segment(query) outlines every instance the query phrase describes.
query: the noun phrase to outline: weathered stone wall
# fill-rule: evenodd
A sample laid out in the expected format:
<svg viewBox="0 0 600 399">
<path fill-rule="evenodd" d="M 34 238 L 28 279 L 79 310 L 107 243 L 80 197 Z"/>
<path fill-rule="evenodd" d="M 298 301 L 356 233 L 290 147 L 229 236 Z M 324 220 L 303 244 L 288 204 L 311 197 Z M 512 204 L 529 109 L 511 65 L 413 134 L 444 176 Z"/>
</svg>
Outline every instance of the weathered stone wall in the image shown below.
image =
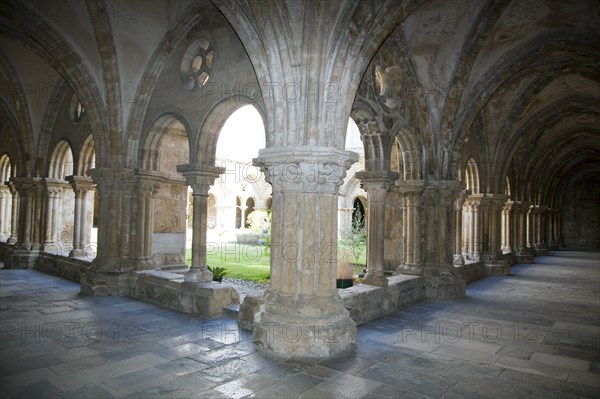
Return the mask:
<svg viewBox="0 0 600 399">
<path fill-rule="evenodd" d="M 402 234 L 403 214 L 401 193 L 397 191 L 395 186 L 392 186 L 387 194 L 385 214 L 385 231 L 384 254 L 384 266 L 386 270 L 395 270 L 403 260 L 403 238 Z"/>
<path fill-rule="evenodd" d="M 154 233 L 181 233 L 185 234 L 186 228 L 186 215 L 187 185 L 184 183 L 172 183 L 168 184 L 161 184 L 154 201 Z"/>
<path fill-rule="evenodd" d="M 239 295 L 235 289 L 229 285 L 212 282 L 206 283 L 184 283 L 182 274 L 154 270 L 138 272 L 130 279 L 129 290 L 129 296 L 145 301 L 188 313 L 211 317 L 221 315 L 224 307 L 239 303 Z"/>
<path fill-rule="evenodd" d="M 561 209 L 563 220 L 563 228 L 564 246 L 568 248 L 596 249 L 600 248 L 600 178 L 597 176 L 585 176 L 570 183 L 565 191 L 565 195 Z"/>
<path fill-rule="evenodd" d="M 82 270 L 90 266 L 90 262 L 78 259 L 44 253 L 42 253 L 35 259 L 35 269 L 45 273 L 61 277 L 76 282 L 80 282 L 81 269 Z"/>
</svg>

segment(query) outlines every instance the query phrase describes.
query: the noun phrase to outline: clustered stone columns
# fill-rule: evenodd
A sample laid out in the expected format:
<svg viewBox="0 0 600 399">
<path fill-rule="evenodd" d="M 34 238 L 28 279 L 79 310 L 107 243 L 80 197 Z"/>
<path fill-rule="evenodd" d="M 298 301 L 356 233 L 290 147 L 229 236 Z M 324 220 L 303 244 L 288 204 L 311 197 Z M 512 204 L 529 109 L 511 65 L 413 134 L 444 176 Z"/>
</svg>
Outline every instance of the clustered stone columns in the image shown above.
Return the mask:
<svg viewBox="0 0 600 399">
<path fill-rule="evenodd" d="M 137 207 L 135 235 L 136 239 L 135 246 L 135 261 L 137 270 L 152 269 L 154 266 L 152 262 L 152 240 L 154 232 L 154 204 L 155 196 L 159 189 L 162 178 L 147 171 L 139 171 L 137 180 L 135 185 L 137 197 Z"/>
<path fill-rule="evenodd" d="M 487 194 L 484 198 L 482 210 L 483 210 L 482 226 L 483 240 L 483 259 L 486 275 L 505 275 L 510 273 L 510 264 L 502 257 L 501 236 L 501 228 L 503 207 L 509 196 L 496 194 Z"/>
<path fill-rule="evenodd" d="M 421 204 L 421 199 L 424 186 L 424 182 L 420 181 L 408 181 L 399 186 L 404 200 L 404 206 L 403 219 L 404 225 L 403 230 L 404 244 L 404 264 L 400 266 L 400 273 L 411 275 L 422 275 L 421 240 L 420 218 Z"/>
<path fill-rule="evenodd" d="M 88 232 L 87 219 L 87 198 L 89 193 L 93 187 L 93 182 L 89 177 L 79 176 L 67 176 L 65 179 L 73 189 L 75 198 L 74 207 L 73 247 L 69 254 L 70 257 L 81 257 L 88 256 Z"/>
<path fill-rule="evenodd" d="M 184 276 L 185 282 L 211 282 L 214 275 L 207 269 L 206 262 L 208 199 L 208 192 L 215 179 L 219 177 L 225 170 L 226 168 L 209 165 L 178 165 L 177 170 L 184 175 L 188 183 L 193 188 L 193 220 L 192 251 L 192 263 L 190 269 Z"/>
<path fill-rule="evenodd" d="M 10 223 L 10 235 L 7 240 L 7 243 L 12 244 L 16 243 L 18 239 L 19 205 L 19 194 L 15 187 L 14 183 L 9 181 L 7 184 L 10 191 L 12 197 L 11 200 L 12 201 Z"/>
<path fill-rule="evenodd" d="M 64 185 L 62 181 L 53 179 L 46 178 L 44 182 L 45 184 L 46 203 L 45 212 L 45 220 L 44 241 L 41 249 L 44 251 L 49 252 L 61 253 L 60 249 L 58 233 L 58 227 L 60 226 L 61 202 L 61 196 Z"/>
<path fill-rule="evenodd" d="M 515 231 L 516 259 L 517 263 L 533 263 L 533 253 L 531 249 L 528 245 L 528 218 L 530 203 L 523 201 L 515 201 L 515 216 L 514 220 L 515 224 Z"/>
<path fill-rule="evenodd" d="M 11 219 L 10 203 L 11 199 L 11 194 L 8 185 L 3 184 L 2 185 L 0 181 L 0 241 L 7 241 L 10 235 Z"/>
<path fill-rule="evenodd" d="M 20 204 L 19 209 L 19 219 L 23 222 L 19 223 L 18 240 L 14 247 L 19 250 L 29 250 L 33 249 L 33 231 L 34 209 L 36 198 L 36 185 L 41 183 L 41 179 L 37 178 L 15 178 L 15 187 L 19 194 L 19 200 Z"/>
<path fill-rule="evenodd" d="M 535 235 L 534 240 L 535 255 L 540 256 L 548 256 L 548 248 L 545 241 L 546 235 L 546 224 L 545 220 L 547 207 L 542 205 L 537 205 L 532 207 L 533 214 L 534 234 Z"/>
<path fill-rule="evenodd" d="M 473 261 L 476 262 L 481 260 L 481 240 L 482 236 L 481 231 L 481 214 L 480 210 L 483 197 L 483 194 L 472 194 L 467 197 L 464 204 L 463 209 L 463 256 L 465 260 Z"/>
<path fill-rule="evenodd" d="M 130 241 L 132 227 L 131 222 L 131 196 L 135 186 L 134 170 L 117 164 L 112 167 L 97 167 L 88 171 L 98 191 L 98 207 L 99 211 L 98 224 L 98 245 L 96 257 L 89 268 L 82 271 L 80 281 L 82 295 L 125 295 L 129 292 L 128 277 L 133 268 L 130 259 L 135 256 Z"/>
<path fill-rule="evenodd" d="M 464 265 L 463 250 L 463 238 L 465 234 L 463 230 L 463 208 L 466 198 L 468 191 L 462 190 L 459 194 L 455 201 L 454 206 L 455 230 L 455 240 L 454 247 L 453 264 L 460 267 Z"/>
<path fill-rule="evenodd" d="M 264 309 L 254 331 L 254 341 L 268 350 L 280 354 L 295 357 L 328 357 L 356 344 L 356 325 L 350 318 L 335 286 L 337 259 L 337 212 L 339 188 L 349 166 L 357 160 L 357 154 L 330 148 L 310 147 L 286 147 L 279 149 L 268 148 L 259 151 L 259 157 L 253 161 L 261 167 L 272 187 L 272 219 L 271 270 L 270 287 L 266 294 Z"/>
<path fill-rule="evenodd" d="M 514 224 L 513 220 L 512 215 L 514 211 L 514 202 L 509 199 L 505 203 L 502 208 L 502 238 L 501 243 L 502 253 L 505 255 L 513 253 L 514 242 Z"/>
<path fill-rule="evenodd" d="M 400 269 L 403 274 L 418 275 L 425 277 L 426 296 L 438 298 L 463 297 L 465 293 L 465 283 L 458 273 L 453 265 L 453 257 L 456 246 L 454 240 L 456 212 L 455 207 L 460 190 L 460 183 L 456 181 L 449 181 L 442 180 L 429 182 L 417 181 L 405 181 L 398 186 L 404 195 L 406 229 L 404 229 L 406 247 L 405 264 Z"/>
<path fill-rule="evenodd" d="M 558 239 L 560 227 L 559 223 L 560 213 L 558 209 L 554 208 L 550 208 L 546 211 L 547 219 L 547 227 L 546 232 L 547 236 L 546 240 L 547 244 L 549 250 L 557 250 L 559 246 L 558 243 Z"/>
<path fill-rule="evenodd" d="M 356 177 L 361 180 L 361 184 L 368 194 L 368 206 L 367 243 L 367 273 L 363 281 L 364 284 L 386 286 L 387 284 L 387 279 L 384 273 L 384 253 L 385 231 L 385 219 L 386 197 L 390 186 L 398 178 L 398 174 L 390 171 L 367 171 L 357 173 Z"/>
</svg>

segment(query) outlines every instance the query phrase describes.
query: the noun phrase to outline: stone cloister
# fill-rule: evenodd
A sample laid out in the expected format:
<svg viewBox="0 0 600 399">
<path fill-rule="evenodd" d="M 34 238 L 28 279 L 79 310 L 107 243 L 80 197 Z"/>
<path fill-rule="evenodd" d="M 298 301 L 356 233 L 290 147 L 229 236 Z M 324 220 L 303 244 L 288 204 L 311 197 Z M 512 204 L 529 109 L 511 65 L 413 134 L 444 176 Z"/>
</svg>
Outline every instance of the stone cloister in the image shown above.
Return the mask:
<svg viewBox="0 0 600 399">
<path fill-rule="evenodd" d="M 264 298 L 255 299 L 252 318 L 255 342 L 271 352 L 298 357 L 329 357 L 356 344 L 356 324 L 407 303 L 398 295 L 397 284 L 412 284 L 411 299 L 464 297 L 466 283 L 489 275 L 508 275 L 514 263 L 535 263 L 535 257 L 560 248 L 600 248 L 600 67 L 599 7 L 595 2 L 519 1 L 296 1 L 207 0 L 201 1 L 104 1 L 48 2 L 29 0 L 5 0 L 1 8 L 0 207 L 0 256 L 7 268 L 35 268 L 80 282 L 82 295 L 130 296 L 193 313 L 213 315 L 239 300 L 234 288 L 212 282 L 206 261 L 209 204 L 219 200 L 219 180 L 226 170 L 216 159 L 216 146 L 223 123 L 238 109 L 251 104 L 263 118 L 266 144 L 253 162 L 271 188 L 257 203 L 229 198 L 228 225 L 244 224 L 247 208 L 272 208 L 271 285 Z M 357 195 L 367 199 L 367 273 L 362 285 L 378 295 L 356 315 L 349 295 L 335 288 L 339 219 L 347 220 Z M 349 117 L 357 124 L 364 149 L 364 166 L 357 167 L 358 153 L 344 149 Z M 193 205 L 192 268 L 184 269 L 188 187 Z M 97 229 L 97 243 L 92 245 L 91 228 Z M 234 207 L 240 208 L 240 221 L 235 221 Z"/>
</svg>

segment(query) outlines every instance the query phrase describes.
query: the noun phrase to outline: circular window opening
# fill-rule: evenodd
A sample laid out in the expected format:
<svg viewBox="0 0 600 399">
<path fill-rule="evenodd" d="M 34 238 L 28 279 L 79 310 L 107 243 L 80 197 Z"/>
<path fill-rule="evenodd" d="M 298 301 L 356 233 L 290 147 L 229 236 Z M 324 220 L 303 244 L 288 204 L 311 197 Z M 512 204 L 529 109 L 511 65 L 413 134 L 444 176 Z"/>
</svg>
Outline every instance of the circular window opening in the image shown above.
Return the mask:
<svg viewBox="0 0 600 399">
<path fill-rule="evenodd" d="M 70 118 L 73 123 L 76 124 L 80 123 L 84 116 L 85 112 L 85 110 L 81 102 L 77 97 L 78 96 L 73 95 L 71 99 L 69 110 Z"/>
<path fill-rule="evenodd" d="M 184 54 L 181 64 L 180 74 L 182 84 L 186 90 L 195 90 L 205 85 L 213 71 L 212 70 L 216 60 L 215 53 L 211 43 L 208 40 L 200 39 L 193 42 L 188 48 Z"/>
</svg>

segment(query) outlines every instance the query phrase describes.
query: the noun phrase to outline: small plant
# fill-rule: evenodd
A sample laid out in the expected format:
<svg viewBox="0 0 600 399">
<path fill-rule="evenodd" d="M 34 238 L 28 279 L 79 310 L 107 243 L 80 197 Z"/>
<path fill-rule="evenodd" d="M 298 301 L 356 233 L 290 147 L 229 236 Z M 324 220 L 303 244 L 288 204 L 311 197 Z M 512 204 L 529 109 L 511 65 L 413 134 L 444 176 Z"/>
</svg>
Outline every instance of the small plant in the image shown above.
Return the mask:
<svg viewBox="0 0 600 399">
<path fill-rule="evenodd" d="M 226 268 L 222 267 L 212 267 L 207 265 L 207 269 L 213 274 L 213 281 L 221 282 L 223 278 L 227 273 Z"/>
<path fill-rule="evenodd" d="M 345 227 L 341 232 L 341 242 L 349 248 L 354 265 L 357 265 L 360 257 L 366 250 L 366 245 L 367 235 L 365 227 L 365 221 L 363 216 L 360 212 L 356 212 L 350 225 Z"/>
</svg>

